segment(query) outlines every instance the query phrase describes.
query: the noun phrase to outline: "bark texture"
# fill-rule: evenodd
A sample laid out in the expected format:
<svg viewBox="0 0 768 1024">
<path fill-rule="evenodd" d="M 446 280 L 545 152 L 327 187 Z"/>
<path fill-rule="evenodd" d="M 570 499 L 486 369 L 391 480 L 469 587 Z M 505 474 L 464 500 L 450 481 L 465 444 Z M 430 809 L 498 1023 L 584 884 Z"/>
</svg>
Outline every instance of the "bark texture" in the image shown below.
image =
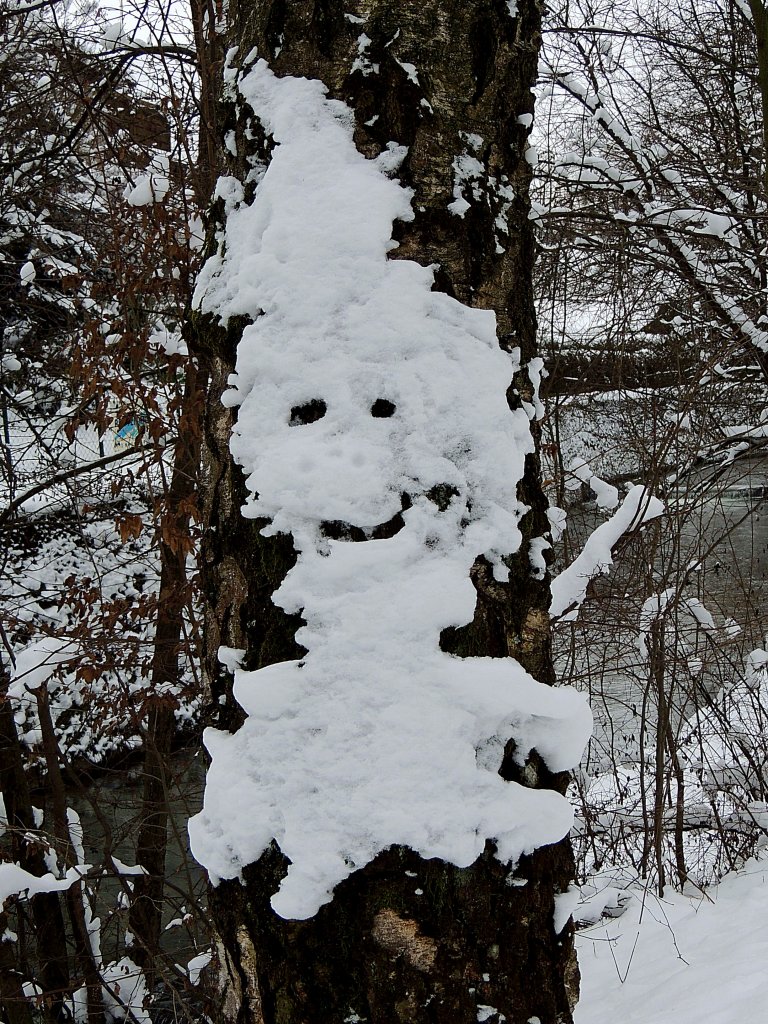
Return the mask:
<svg viewBox="0 0 768 1024">
<path fill-rule="evenodd" d="M 503 0 L 232 0 L 229 41 L 242 59 L 255 48 L 277 74 L 318 78 L 356 113 L 355 143 L 365 156 L 376 157 L 391 141 L 409 148 L 398 178 L 414 190 L 414 222 L 395 225 L 399 247 L 391 256 L 437 265 L 436 287 L 466 304 L 496 311 L 500 346 L 521 349 L 523 370 L 507 391 L 511 407 L 531 399 L 532 388 L 525 364 L 535 355 L 535 323 L 531 279 L 534 250 L 529 220 L 527 136 L 539 42 L 539 10 L 534 0 L 519 0 L 515 18 Z M 472 867 L 463 870 L 395 846 L 338 886 L 333 901 L 307 922 L 290 922 L 275 916 L 268 902 L 287 866 L 277 846 L 246 870 L 244 882 L 223 883 L 212 892 L 212 912 L 221 937 L 220 959 L 224 1016 L 245 1024 L 341 1024 L 346 1021 L 474 1024 L 483 1005 L 489 1022 L 570 1022 L 578 984 L 570 924 L 557 936 L 553 926 L 554 895 L 567 889 L 573 868 L 569 843 L 565 841 L 522 859 L 513 872 L 493 858 L 492 844 Z M 203 584 L 207 601 L 206 666 L 212 694 L 213 724 L 236 729 L 243 717 L 231 695 L 231 679 L 215 659 L 219 644 L 245 649 L 248 669 L 301 656 L 293 636 L 298 623 L 271 605 L 270 597 L 295 560 L 290 538 L 261 538 L 261 523 L 240 516 L 245 490 L 242 474 L 230 458 L 228 444 L 235 412 L 220 405 L 243 325 L 231 322 L 226 331 L 200 316 L 193 324 L 198 353 L 206 359 L 213 383 L 206 426 L 208 527 L 204 545 Z M 541 681 L 552 682 L 547 582 L 533 577 L 527 543 L 548 530 L 537 458 L 530 456 L 519 496 L 531 509 L 523 521 L 524 547 L 510 559 L 510 583 L 498 583 L 482 559 L 472 571 L 478 604 L 471 624 L 442 633 L 442 649 L 461 656 L 514 656 Z M 229 160 L 229 172 L 244 180 L 250 157 L 269 158 L 269 139 L 254 137 L 233 101 L 221 105 L 220 125 L 234 132 L 238 156 Z M 501 772 L 523 784 L 564 789 L 568 779 L 549 775 L 535 753 L 521 770 L 508 750 Z M 482 162 L 483 175 L 463 188 L 470 205 L 463 218 L 448 211 L 456 196 L 455 159 L 465 153 Z"/>
<path fill-rule="evenodd" d="M 24 766 L 24 758 L 11 704 L 7 696 L 7 677 L 2 679 L 2 695 L 0 699 L 0 792 L 3 797 L 10 836 L 12 860 L 31 873 L 42 877 L 48 870 L 42 850 L 37 843 L 24 841 L 35 829 L 35 816 Z M 43 993 L 43 1019 L 54 1024 L 66 1020 L 68 1015 L 64 1001 L 71 988 L 71 981 L 66 928 L 58 893 L 40 893 L 30 900 L 38 967 L 36 979 Z M 13 992 L 13 982 L 6 973 L 2 982 L 4 998 L 9 988 Z M 6 1004 L 4 1008 L 9 1016 L 18 1015 L 20 1011 Z"/>
<path fill-rule="evenodd" d="M 178 682 L 180 653 L 184 642 L 184 618 L 191 600 L 187 561 L 192 546 L 191 527 L 200 462 L 200 420 L 205 381 L 193 365 L 187 369 L 184 398 L 184 408 L 174 452 L 173 468 L 159 533 L 161 572 L 151 677 L 152 691 L 160 694 L 166 684 Z M 129 918 L 129 928 L 134 937 L 132 957 L 154 983 L 154 962 L 160 954 L 160 946 L 170 811 L 168 797 L 171 782 L 170 759 L 176 732 L 173 703 L 160 695 L 149 708 L 144 739 L 144 774 L 141 819 L 136 845 L 136 862 L 144 867 L 147 873 L 136 878 Z"/>
</svg>

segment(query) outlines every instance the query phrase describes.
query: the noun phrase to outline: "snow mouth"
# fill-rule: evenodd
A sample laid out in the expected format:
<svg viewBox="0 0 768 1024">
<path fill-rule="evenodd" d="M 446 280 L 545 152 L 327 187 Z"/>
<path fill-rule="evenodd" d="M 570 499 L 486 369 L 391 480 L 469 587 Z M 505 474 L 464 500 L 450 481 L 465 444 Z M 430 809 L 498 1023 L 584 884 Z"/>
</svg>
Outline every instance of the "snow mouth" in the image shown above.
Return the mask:
<svg viewBox="0 0 768 1024">
<path fill-rule="evenodd" d="M 341 521 L 322 521 L 321 530 L 323 536 L 331 540 L 356 543 L 372 540 L 390 539 L 396 536 L 405 526 L 403 514 L 413 504 L 408 494 L 402 494 L 401 499 L 401 510 L 385 522 L 366 529 Z"/>
<path fill-rule="evenodd" d="M 385 522 L 369 528 L 364 528 L 337 520 L 321 522 L 321 533 L 325 538 L 337 541 L 359 543 L 371 540 L 392 539 L 405 527 L 403 513 L 413 506 L 413 500 L 406 492 L 401 497 L 401 510 Z M 449 508 L 454 498 L 459 497 L 459 490 L 448 484 L 438 484 L 426 491 L 426 497 L 437 507 L 438 513 L 443 513 Z"/>
</svg>

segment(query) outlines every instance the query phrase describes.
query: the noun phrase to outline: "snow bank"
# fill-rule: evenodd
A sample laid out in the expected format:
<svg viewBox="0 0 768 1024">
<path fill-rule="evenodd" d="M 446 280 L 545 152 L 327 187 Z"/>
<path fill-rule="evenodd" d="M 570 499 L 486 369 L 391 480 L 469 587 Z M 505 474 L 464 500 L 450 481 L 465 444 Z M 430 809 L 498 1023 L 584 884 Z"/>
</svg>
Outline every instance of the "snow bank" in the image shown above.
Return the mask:
<svg viewBox="0 0 768 1024">
<path fill-rule="evenodd" d="M 737 1024 L 764 1019 L 768 993 L 768 976 L 764 968 L 768 954 L 768 888 L 765 862 L 750 861 L 742 872 L 726 877 L 720 885 L 687 897 L 670 891 L 662 900 L 649 891 L 639 893 L 622 916 L 576 934 L 581 974 L 581 997 L 574 1014 L 575 1024 L 698 1024 L 704 1020 L 713 1024 Z"/>
<path fill-rule="evenodd" d="M 432 288 L 433 270 L 407 261 L 388 260 L 393 220 L 412 218 L 409 192 L 388 177 L 394 157 L 369 162 L 358 153 L 352 140 L 352 113 L 314 81 L 275 77 L 262 61 L 239 82 L 239 89 L 277 144 L 251 206 L 244 205 L 242 185 L 230 178 L 219 189 L 231 209 L 218 253 L 205 264 L 196 295 L 196 306 L 221 318 L 249 315 L 226 402 L 240 408 L 231 451 L 246 472 L 250 496 L 242 513 L 272 521 L 264 533 L 291 532 L 299 558 L 273 600 L 307 621 L 296 637 L 309 651 L 305 659 L 250 672 L 235 668 L 235 694 L 248 717 L 236 735 L 208 729 L 205 740 L 211 756 L 203 811 L 190 822 L 193 853 L 215 879 L 235 877 L 275 839 L 292 864 L 272 904 L 282 917 L 307 918 L 331 898 L 333 887 L 393 843 L 467 867 L 493 838 L 505 862 L 563 837 L 572 823 L 571 807 L 561 795 L 504 782 L 497 774 L 505 744 L 514 737 L 521 758 L 534 746 L 555 772 L 576 765 L 591 729 L 591 715 L 580 694 L 539 684 L 512 659 L 458 659 L 439 651 L 439 631 L 471 620 L 476 597 L 468 574 L 478 555 L 487 557 L 499 581 L 509 577 L 503 557 L 521 544 L 517 488 L 532 441 L 526 411 L 510 412 L 505 393 L 516 364 L 498 348 L 494 313 L 466 307 Z M 360 542 L 343 539 L 342 523 L 354 527 Z"/>
</svg>

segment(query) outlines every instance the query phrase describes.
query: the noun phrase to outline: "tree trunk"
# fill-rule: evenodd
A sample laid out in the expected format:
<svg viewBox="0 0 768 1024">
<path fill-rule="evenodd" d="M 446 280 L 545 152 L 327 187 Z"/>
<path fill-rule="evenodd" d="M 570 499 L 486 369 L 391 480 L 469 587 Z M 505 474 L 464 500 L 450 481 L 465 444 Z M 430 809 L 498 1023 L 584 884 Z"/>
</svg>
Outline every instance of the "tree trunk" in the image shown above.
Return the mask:
<svg viewBox="0 0 768 1024">
<path fill-rule="evenodd" d="M 174 449 L 173 469 L 160 525 L 159 547 L 161 567 L 157 617 L 150 685 L 153 691 L 178 680 L 179 656 L 184 644 L 184 617 L 190 605 L 192 584 L 188 576 L 187 560 L 193 546 L 190 527 L 197 508 L 201 449 L 201 422 L 208 378 L 191 359 L 186 366 L 182 413 Z M 144 783 L 140 826 L 136 844 L 136 860 L 148 873 L 135 881 L 128 923 L 134 938 L 132 957 L 146 972 L 150 989 L 154 982 L 154 962 L 160 953 L 169 819 L 168 790 L 170 777 L 169 762 L 176 733 L 174 707 L 161 697 L 151 705 L 144 737 Z M 220 70 L 219 42 L 214 31 L 215 7 L 210 0 L 190 0 L 190 14 L 199 75 L 199 151 L 192 179 L 196 199 L 202 208 L 212 190 L 221 164 L 215 147 L 216 125 L 216 76 Z"/>
<path fill-rule="evenodd" d="M 11 839 L 12 858 L 24 869 L 39 876 L 45 875 L 48 870 L 41 848 L 37 843 L 24 841 L 26 837 L 35 830 L 35 819 L 25 772 L 23 752 L 16 728 L 12 706 L 6 694 L 7 688 L 4 681 L 0 707 L 0 790 L 4 801 Z M 30 900 L 38 963 L 36 978 L 43 991 L 43 1002 L 46 1019 L 55 1022 L 66 1019 L 65 997 L 71 990 L 71 981 L 65 924 L 59 895 L 55 893 L 40 893 Z"/>
<path fill-rule="evenodd" d="M 135 939 L 132 956 L 146 972 L 151 986 L 154 980 L 154 960 L 159 957 L 167 848 L 168 842 L 170 760 L 175 734 L 175 719 L 173 704 L 162 695 L 163 686 L 178 682 L 180 652 L 184 639 L 184 616 L 190 600 L 190 584 L 187 573 L 187 560 L 192 544 L 190 526 L 197 484 L 200 454 L 200 408 L 205 389 L 205 380 L 190 361 L 186 376 L 183 413 L 174 452 L 173 469 L 160 528 L 161 569 L 156 629 L 151 675 L 151 689 L 157 693 L 150 707 L 145 737 L 144 774 L 141 820 L 136 845 L 136 860 L 148 873 L 136 879 L 129 917 L 130 929 Z"/>
<path fill-rule="evenodd" d="M 528 216 L 531 167 L 526 154 L 539 42 L 539 7 L 531 0 L 423 0 L 418 5 L 402 0 L 262 0 L 258 3 L 231 2 L 228 44 L 243 58 L 255 48 L 277 74 L 319 79 L 354 111 L 356 148 L 367 157 L 377 157 L 391 141 L 409 148 L 397 177 L 413 191 L 414 221 L 395 223 L 396 257 L 437 266 L 436 287 L 467 305 L 495 310 L 501 347 L 520 350 L 522 369 L 507 392 L 511 409 L 534 399 L 527 363 L 535 356 L 535 319 L 531 281 L 534 247 Z M 513 871 L 494 857 L 493 843 L 471 867 L 462 869 L 394 845 L 336 887 L 333 900 L 307 921 L 289 921 L 277 916 L 268 903 L 287 867 L 276 845 L 244 871 L 244 881 L 223 882 L 211 892 L 212 913 L 220 935 L 225 1017 L 247 1024 L 315 1024 L 423 1022 L 569 1022 L 579 986 L 570 922 L 556 934 L 553 919 L 554 895 L 567 889 L 574 869 L 568 840 L 523 856 Z M 207 360 L 212 382 L 205 434 L 208 461 L 203 576 L 206 601 L 206 666 L 217 727 L 236 730 L 244 716 L 232 696 L 232 676 L 216 659 L 220 644 L 244 650 L 247 670 L 302 656 L 294 635 L 299 621 L 276 608 L 269 599 L 296 559 L 289 537 L 261 537 L 264 521 L 244 519 L 245 481 L 228 450 L 235 414 L 218 401 L 235 367 L 236 346 L 244 324 L 231 319 L 226 331 L 198 313 L 193 319 L 198 354 Z M 523 545 L 510 559 L 510 582 L 500 583 L 482 558 L 471 572 L 478 598 L 472 623 L 442 632 L 442 650 L 463 657 L 514 657 L 541 682 L 552 683 L 547 580 L 534 578 L 528 541 L 549 531 L 537 457 L 529 455 L 519 496 L 531 509 L 521 522 Z M 222 104 L 220 124 L 230 139 L 230 173 L 245 182 L 254 150 L 268 160 L 269 151 L 247 126 L 233 100 Z M 552 776 L 534 752 L 521 768 L 508 748 L 500 774 L 528 786 L 565 790 L 567 775 Z M 447 209 L 456 198 L 455 159 L 470 154 L 484 166 L 475 199 L 460 217 Z M 498 224 L 505 216 L 509 228 L 500 239 Z"/>
<path fill-rule="evenodd" d="M 15 955 L 14 944 L 6 939 L 0 942 L 0 1004 L 8 1024 L 32 1024 L 33 1019 L 31 1002 L 25 996 L 18 962 Z M 9 928 L 8 916 L 3 911 L 0 915 L 0 927 L 4 935 Z"/>
<path fill-rule="evenodd" d="M 47 684 L 43 683 L 36 690 L 37 706 L 50 791 L 53 831 L 57 844 L 58 860 L 68 868 L 78 863 L 72 846 L 67 809 L 66 792 L 60 764 L 60 751 L 51 714 Z M 94 953 L 85 912 L 84 902 L 85 894 L 82 882 L 76 882 L 65 891 L 64 898 L 68 911 L 74 946 L 74 957 L 79 976 L 78 980 L 85 987 L 87 995 L 87 1014 L 88 1024 L 103 1024 L 104 1016 L 101 979 Z"/>
</svg>

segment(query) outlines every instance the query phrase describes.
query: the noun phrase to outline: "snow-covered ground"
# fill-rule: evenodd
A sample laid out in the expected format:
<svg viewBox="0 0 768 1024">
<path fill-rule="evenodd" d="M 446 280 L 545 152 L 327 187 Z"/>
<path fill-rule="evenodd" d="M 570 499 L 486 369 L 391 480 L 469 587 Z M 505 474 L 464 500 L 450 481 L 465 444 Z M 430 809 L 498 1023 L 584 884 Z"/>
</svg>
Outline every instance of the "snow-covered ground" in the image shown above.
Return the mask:
<svg viewBox="0 0 768 1024">
<path fill-rule="evenodd" d="M 625 913 L 578 932 L 577 942 L 582 980 L 580 1001 L 575 1012 L 575 1024 L 753 1024 L 768 1019 L 768 859 L 750 860 L 741 872 L 727 875 L 719 885 L 683 896 L 669 888 L 662 899 L 653 892 L 636 889 Z"/>
</svg>

